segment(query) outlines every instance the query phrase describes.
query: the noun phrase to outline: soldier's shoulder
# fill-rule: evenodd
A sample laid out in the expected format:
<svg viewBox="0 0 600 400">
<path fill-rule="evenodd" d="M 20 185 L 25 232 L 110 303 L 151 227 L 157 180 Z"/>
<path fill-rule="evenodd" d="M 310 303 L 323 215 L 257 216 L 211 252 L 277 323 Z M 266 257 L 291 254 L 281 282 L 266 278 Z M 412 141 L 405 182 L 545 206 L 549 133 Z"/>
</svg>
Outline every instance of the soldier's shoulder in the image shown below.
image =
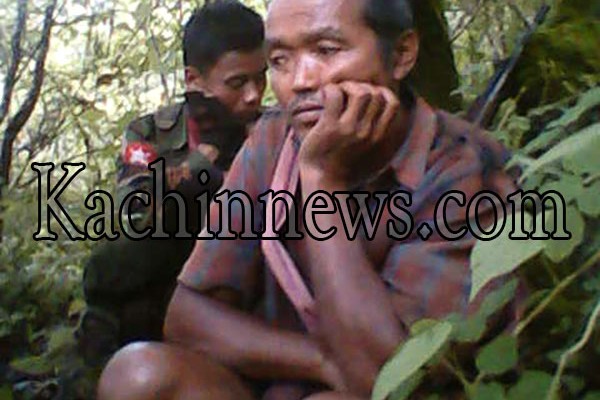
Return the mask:
<svg viewBox="0 0 600 400">
<path fill-rule="evenodd" d="M 146 139 L 150 139 L 155 136 L 157 130 L 166 131 L 174 129 L 184 115 L 183 111 L 184 105 L 183 103 L 178 103 L 168 106 L 162 107 L 155 111 L 137 118 L 130 123 L 127 130 L 141 136 Z"/>
</svg>

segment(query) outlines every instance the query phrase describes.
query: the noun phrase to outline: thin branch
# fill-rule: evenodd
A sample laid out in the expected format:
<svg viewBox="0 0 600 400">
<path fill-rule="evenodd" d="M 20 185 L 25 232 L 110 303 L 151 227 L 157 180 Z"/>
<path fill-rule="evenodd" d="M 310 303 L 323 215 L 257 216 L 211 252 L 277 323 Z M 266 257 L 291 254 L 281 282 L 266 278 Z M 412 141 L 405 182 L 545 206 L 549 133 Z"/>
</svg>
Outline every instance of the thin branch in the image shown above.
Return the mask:
<svg viewBox="0 0 600 400">
<path fill-rule="evenodd" d="M 57 165 L 61 165 L 65 163 L 73 162 L 81 160 L 81 158 L 91 156 L 95 156 L 104 152 L 106 152 L 106 148 L 97 148 L 70 156 L 64 159 L 59 162 L 56 162 Z M 22 183 L 16 183 L 15 187 L 22 190 L 28 188 L 37 181 L 37 176 Z M 28 165 L 23 171 L 22 176 L 26 172 L 30 171 Z"/>
<path fill-rule="evenodd" d="M 452 36 L 449 43 L 454 43 L 469 27 L 475 20 L 483 6 L 485 0 L 478 0 L 478 1 L 468 20 L 465 23 L 462 18 L 456 31 Z"/>
<path fill-rule="evenodd" d="M 16 82 L 16 77 L 22 56 L 21 42 L 26 28 L 26 24 L 28 0 L 19 0 L 17 15 L 17 21 L 11 41 L 11 50 L 12 56 L 5 81 L 4 90 L 2 101 L 0 104 L 0 125 L 2 124 L 9 112 L 13 92 Z"/>
<path fill-rule="evenodd" d="M 560 383 L 565 369 L 568 363 L 573 356 L 582 351 L 590 340 L 594 331 L 596 325 L 600 318 L 600 300 L 599 300 L 587 324 L 586 328 L 582 337 L 575 345 L 570 348 L 561 356 L 558 368 L 546 397 L 546 400 L 553 400 L 558 398 L 558 392 L 560 389 Z"/>
<path fill-rule="evenodd" d="M 146 33 L 150 36 L 152 47 L 156 57 L 159 69 L 159 73 L 164 92 L 164 97 L 163 101 L 167 102 L 169 99 L 169 89 L 167 79 L 164 72 L 163 73 L 164 68 L 162 68 L 162 62 L 160 50 L 158 46 L 158 43 L 152 29 L 146 26 Z"/>
<path fill-rule="evenodd" d="M 519 18 L 522 21 L 525 28 L 528 29 L 531 27 L 531 24 L 520 8 L 518 7 L 514 1 L 515 0 L 508 0 L 508 5 L 509 7 Z"/>
<path fill-rule="evenodd" d="M 55 22 L 55 26 L 64 27 L 68 27 L 74 25 L 93 19 L 100 19 L 108 17 L 114 15 L 114 11 L 104 11 L 106 12 L 91 13 L 93 14 L 79 16 L 67 21 L 61 22 Z"/>
<path fill-rule="evenodd" d="M 551 303 L 574 282 L 582 275 L 593 268 L 597 266 L 598 262 L 600 262 L 600 252 L 598 252 L 588 260 L 583 266 L 563 280 L 551 293 L 551 294 L 533 310 L 525 320 L 518 324 L 517 328 L 515 329 L 514 336 L 519 336 L 538 316 L 542 314 Z"/>
</svg>

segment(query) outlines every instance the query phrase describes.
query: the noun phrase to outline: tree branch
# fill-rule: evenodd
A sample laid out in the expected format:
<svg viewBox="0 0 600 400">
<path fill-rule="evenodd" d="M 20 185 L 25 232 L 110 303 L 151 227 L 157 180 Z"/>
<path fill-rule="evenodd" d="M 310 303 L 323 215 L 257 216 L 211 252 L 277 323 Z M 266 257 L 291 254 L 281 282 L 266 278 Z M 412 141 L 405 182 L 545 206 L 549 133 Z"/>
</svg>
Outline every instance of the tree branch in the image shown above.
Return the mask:
<svg viewBox="0 0 600 400">
<path fill-rule="evenodd" d="M 519 323 L 514 332 L 514 336 L 517 337 L 540 315 L 545 311 L 550 304 L 574 282 L 585 273 L 593 268 L 598 266 L 598 262 L 600 262 L 600 252 L 598 252 L 582 265 L 582 267 L 561 281 L 561 283 L 553 289 L 553 290 L 525 319 Z"/>
<path fill-rule="evenodd" d="M 450 43 L 454 43 L 470 26 L 476 19 L 484 4 L 484 0 L 478 0 L 474 8 L 471 12 L 467 19 L 467 15 L 466 13 L 463 19 L 462 17 L 455 31 L 450 39 Z"/>
<path fill-rule="evenodd" d="M 0 169 L 0 178 L 6 185 L 9 181 L 10 173 L 10 168 L 12 160 L 12 150 L 13 144 L 18 134 L 30 117 L 34 109 L 40 94 L 45 74 L 45 64 L 49 48 L 51 31 L 53 24 L 53 14 L 58 0 L 53 0 L 47 8 L 46 7 L 40 42 L 40 49 L 35 64 L 32 85 L 24 101 L 19 110 L 9 122 L 6 128 L 1 150 L 0 157 L 1 162 Z"/>
<path fill-rule="evenodd" d="M 8 69 L 4 87 L 4 91 L 2 99 L 2 103 L 0 103 L 0 125 L 3 123 L 9 111 L 12 98 L 12 94 L 16 83 L 16 77 L 22 56 L 22 51 L 21 44 L 26 26 L 28 0 L 18 0 L 17 21 L 11 41 L 11 61 Z"/>
<path fill-rule="evenodd" d="M 558 398 L 558 396 L 561 384 L 561 380 L 565 369 L 570 359 L 578 353 L 582 351 L 591 339 L 595 328 L 600 318 L 600 302 L 599 300 L 587 324 L 584 332 L 579 341 L 565 352 L 560 358 L 560 362 L 550 388 L 547 394 L 546 400 L 553 400 Z"/>
</svg>

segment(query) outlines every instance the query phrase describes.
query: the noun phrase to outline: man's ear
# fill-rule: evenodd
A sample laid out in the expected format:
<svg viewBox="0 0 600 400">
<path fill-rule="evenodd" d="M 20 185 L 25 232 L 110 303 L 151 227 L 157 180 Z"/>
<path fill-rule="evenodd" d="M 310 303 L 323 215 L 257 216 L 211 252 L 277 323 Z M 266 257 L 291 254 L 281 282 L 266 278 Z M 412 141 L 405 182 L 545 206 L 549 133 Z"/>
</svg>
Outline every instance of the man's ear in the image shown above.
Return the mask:
<svg viewBox="0 0 600 400">
<path fill-rule="evenodd" d="M 191 66 L 187 66 L 184 71 L 185 73 L 185 87 L 187 92 L 203 91 L 205 90 L 206 82 L 204 75 L 195 67 Z"/>
<path fill-rule="evenodd" d="M 415 30 L 409 30 L 399 37 L 395 45 L 393 57 L 393 76 L 394 80 L 399 81 L 403 80 L 412 70 L 416 64 L 419 52 L 419 37 Z"/>
</svg>

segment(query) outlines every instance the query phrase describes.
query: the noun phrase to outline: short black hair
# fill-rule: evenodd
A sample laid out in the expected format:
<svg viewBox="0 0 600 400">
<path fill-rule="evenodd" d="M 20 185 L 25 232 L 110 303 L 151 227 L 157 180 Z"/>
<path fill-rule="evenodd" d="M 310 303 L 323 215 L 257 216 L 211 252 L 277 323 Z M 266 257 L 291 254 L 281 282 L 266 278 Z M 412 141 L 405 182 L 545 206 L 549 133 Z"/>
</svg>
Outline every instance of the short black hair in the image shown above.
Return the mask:
<svg viewBox="0 0 600 400">
<path fill-rule="evenodd" d="M 390 61 L 396 40 L 405 32 L 414 28 L 414 20 L 413 11 L 409 0 L 365 0 L 364 17 L 366 23 L 376 34 L 378 38 L 381 53 L 386 63 Z"/>
<path fill-rule="evenodd" d="M 236 0 L 218 0 L 207 3 L 203 7 L 196 9 L 184 28 L 183 49 L 184 65 L 196 67 L 203 73 L 216 64 L 219 58 L 224 54 L 231 51 L 252 51 L 262 47 L 264 40 L 264 26 L 262 18 L 257 13 Z"/>
</svg>

